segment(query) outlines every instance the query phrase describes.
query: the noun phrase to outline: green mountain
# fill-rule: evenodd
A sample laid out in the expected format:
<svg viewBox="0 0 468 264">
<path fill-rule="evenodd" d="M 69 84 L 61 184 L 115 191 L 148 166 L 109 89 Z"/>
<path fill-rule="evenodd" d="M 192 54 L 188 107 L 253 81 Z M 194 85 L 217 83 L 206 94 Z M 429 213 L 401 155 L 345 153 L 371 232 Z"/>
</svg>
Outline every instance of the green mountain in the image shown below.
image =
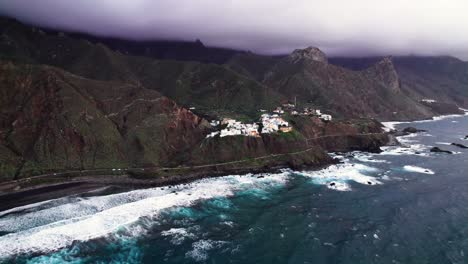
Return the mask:
<svg viewBox="0 0 468 264">
<path fill-rule="evenodd" d="M 430 99 L 438 101 L 440 104 L 425 104 L 430 107 L 437 108 L 449 104 L 467 108 L 468 104 L 467 100 L 468 96 L 468 63 L 453 57 L 445 56 L 430 57 L 414 56 L 399 56 L 391 59 L 400 79 L 401 89 L 405 95 L 419 102 L 423 99 Z M 371 57 L 369 58 L 332 58 L 330 62 L 357 71 L 367 68 L 383 58 Z"/>
<path fill-rule="evenodd" d="M 120 168 L 150 166 L 173 166 L 187 161 L 190 157 L 186 155 L 204 137 L 209 126 L 207 122 L 153 90 L 131 84 L 87 79 L 50 66 L 14 64 L 10 62 L 0 62 L 1 130 L 0 152 L 2 163 L 1 174 L 3 178 L 7 178 L 57 171 L 98 168 Z"/>
<path fill-rule="evenodd" d="M 333 59 L 329 61 L 325 54 L 316 48 L 308 48 L 303 50 L 297 50 L 288 56 L 276 57 L 261 56 L 249 54 L 239 54 L 227 63 L 228 67 L 250 76 L 293 101 L 297 100 L 302 105 L 316 107 L 329 112 L 336 116 L 346 118 L 363 117 L 376 118 L 382 120 L 409 120 L 429 118 L 435 115 L 461 113 L 458 107 L 466 107 L 466 102 L 468 87 L 464 84 L 468 75 L 466 71 L 466 63 L 460 61 L 450 66 L 437 66 L 433 69 L 429 69 L 428 65 L 439 65 L 427 58 L 412 64 L 403 58 L 382 58 L 371 60 L 365 60 L 361 63 L 357 62 L 352 59 Z M 431 98 L 437 101 L 429 104 L 421 100 Z"/>
</svg>

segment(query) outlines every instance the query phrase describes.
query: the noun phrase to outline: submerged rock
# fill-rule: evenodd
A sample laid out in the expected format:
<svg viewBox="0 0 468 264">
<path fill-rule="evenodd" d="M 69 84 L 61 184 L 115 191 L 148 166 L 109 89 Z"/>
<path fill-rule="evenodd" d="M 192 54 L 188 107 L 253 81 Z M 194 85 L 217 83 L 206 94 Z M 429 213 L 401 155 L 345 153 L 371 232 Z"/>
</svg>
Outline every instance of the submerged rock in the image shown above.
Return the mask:
<svg viewBox="0 0 468 264">
<path fill-rule="evenodd" d="M 462 148 L 468 148 L 468 146 L 466 146 L 462 144 L 457 143 L 453 143 L 450 145 L 456 146 Z"/>
<path fill-rule="evenodd" d="M 441 153 L 453 154 L 453 152 L 447 150 L 443 150 L 438 147 L 434 147 L 430 149 L 430 152 Z"/>
</svg>

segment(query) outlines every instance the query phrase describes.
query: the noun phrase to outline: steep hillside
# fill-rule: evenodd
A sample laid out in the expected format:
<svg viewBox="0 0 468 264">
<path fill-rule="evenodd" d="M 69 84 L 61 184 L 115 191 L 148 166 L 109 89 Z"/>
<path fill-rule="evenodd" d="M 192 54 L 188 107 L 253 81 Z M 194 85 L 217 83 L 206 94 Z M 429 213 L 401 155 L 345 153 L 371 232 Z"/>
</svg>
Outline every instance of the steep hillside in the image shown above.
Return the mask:
<svg viewBox="0 0 468 264">
<path fill-rule="evenodd" d="M 419 102 L 423 99 L 430 99 L 438 101 L 441 104 L 455 104 L 464 108 L 468 108 L 468 63 L 455 58 L 446 56 L 434 57 L 402 56 L 392 58 L 393 63 L 399 77 L 402 91 L 408 96 Z M 335 58 L 329 59 L 332 63 L 355 70 L 362 70 L 382 59 L 381 58 Z M 435 108 L 440 105 L 436 104 L 428 106 Z"/>
<path fill-rule="evenodd" d="M 209 124 L 187 110 L 179 107 L 174 102 L 152 90 L 130 84 L 98 81 L 84 78 L 47 66 L 16 65 L 3 61 L 0 65 L 1 118 L 0 139 L 1 176 L 8 178 L 23 175 L 44 173 L 50 171 L 81 169 L 112 168 L 135 166 L 172 166 L 185 162 L 190 158 L 185 154 L 205 136 Z"/>
</svg>

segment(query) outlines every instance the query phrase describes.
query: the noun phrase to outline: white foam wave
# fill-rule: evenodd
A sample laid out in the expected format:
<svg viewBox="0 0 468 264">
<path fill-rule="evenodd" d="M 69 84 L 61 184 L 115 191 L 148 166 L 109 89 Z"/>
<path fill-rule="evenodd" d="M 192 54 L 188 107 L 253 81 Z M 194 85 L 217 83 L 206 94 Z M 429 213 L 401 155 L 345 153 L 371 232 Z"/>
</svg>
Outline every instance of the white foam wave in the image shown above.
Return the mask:
<svg viewBox="0 0 468 264">
<path fill-rule="evenodd" d="M 396 125 L 402 124 L 405 122 L 382 122 L 384 131 L 389 132 L 393 130 L 396 130 Z"/>
<path fill-rule="evenodd" d="M 465 116 L 467 116 L 468 114 L 468 110 L 460 108 L 460 109 L 466 113 L 462 114 L 444 115 L 436 116 L 432 117 L 434 118 L 424 120 L 420 120 L 409 122 L 393 122 L 395 121 L 387 122 L 381 122 L 384 126 L 384 131 L 389 132 L 396 129 L 396 126 L 401 124 L 420 123 L 424 123 L 437 121 Z"/>
<path fill-rule="evenodd" d="M 59 199 L 52 200 L 15 208 L 0 213 L 0 231 L 5 232 L 16 232 L 69 219 L 84 217 L 127 203 L 136 201 L 151 197 L 168 193 L 168 190 L 154 189 L 148 189 L 118 194 L 86 198 L 70 198 L 66 197 Z M 18 217 L 17 214 L 27 209 L 27 212 Z"/>
<path fill-rule="evenodd" d="M 188 238 L 193 239 L 197 236 L 196 235 L 184 228 L 171 228 L 171 229 L 161 232 L 161 235 L 164 236 L 170 236 L 171 238 L 171 243 L 174 245 L 178 245 L 182 244 L 183 241 Z"/>
<path fill-rule="evenodd" d="M 313 182 L 316 184 L 326 185 L 328 188 L 341 191 L 347 191 L 351 190 L 351 186 L 347 182 L 352 181 L 362 184 L 371 185 L 383 184 L 374 177 L 366 175 L 365 173 L 373 173 L 378 172 L 378 169 L 361 164 L 346 164 L 340 164 L 329 166 L 328 168 L 318 171 L 307 171 L 297 172 L 297 174 L 308 177 L 312 178 Z"/>
<path fill-rule="evenodd" d="M 198 262 L 206 261 L 208 258 L 208 251 L 221 246 L 227 243 L 228 242 L 222 241 L 204 240 L 200 240 L 198 241 L 193 243 L 192 246 L 192 250 L 186 253 L 185 257 L 191 258 Z"/>
<path fill-rule="evenodd" d="M 451 145 L 451 143 L 445 142 L 435 142 L 435 144 L 442 145 Z"/>
<path fill-rule="evenodd" d="M 369 163 L 390 163 L 389 161 L 380 159 L 375 159 L 373 154 L 368 154 L 356 152 L 354 154 L 354 158 L 359 161 Z"/>
<path fill-rule="evenodd" d="M 75 241 L 85 241 L 104 236 L 135 222 L 143 217 L 153 217 L 158 215 L 162 209 L 179 206 L 188 206 L 197 201 L 217 197 L 231 196 L 235 192 L 239 190 L 259 188 L 268 188 L 280 184 L 284 184 L 287 180 L 289 172 L 276 173 L 278 174 L 264 174 L 264 178 L 244 176 L 229 176 L 218 178 L 200 180 L 188 186 L 178 186 L 174 188 L 159 188 L 135 191 L 101 197 L 94 197 L 87 199 L 84 208 L 80 202 L 56 208 L 58 214 L 62 213 L 70 218 L 56 220 L 54 215 L 52 222 L 5 235 L 0 237 L 0 256 L 5 257 L 23 253 L 38 252 L 48 252 L 69 246 Z M 91 210 L 92 214 L 87 213 L 79 214 L 74 214 L 69 210 L 87 210 L 86 206 L 90 207 L 95 206 L 99 207 L 98 212 Z M 16 219 L 10 219 L 7 221 L 17 221 L 20 225 L 25 220 L 27 224 L 32 216 L 27 213 L 23 216 L 16 216 Z M 16 227 L 12 222 L 8 224 L 14 231 Z M 141 199 L 135 201 L 132 196 L 139 196 Z M 45 214 L 40 216 L 48 218 Z"/>
<path fill-rule="evenodd" d="M 407 165 L 403 167 L 406 171 L 419 173 L 424 174 L 434 174 L 434 170 L 433 172 L 432 170 L 420 167 L 411 165 Z"/>
<path fill-rule="evenodd" d="M 398 141 L 403 144 L 408 144 L 413 143 L 418 141 L 413 139 L 421 134 L 416 133 L 412 133 L 412 134 L 397 137 Z"/>
<path fill-rule="evenodd" d="M 405 146 L 389 146 L 381 147 L 382 151 L 382 152 L 377 155 L 393 155 L 391 156 L 407 155 L 430 156 L 427 152 L 429 148 L 428 146 L 421 144 L 411 144 L 413 145 Z"/>
</svg>

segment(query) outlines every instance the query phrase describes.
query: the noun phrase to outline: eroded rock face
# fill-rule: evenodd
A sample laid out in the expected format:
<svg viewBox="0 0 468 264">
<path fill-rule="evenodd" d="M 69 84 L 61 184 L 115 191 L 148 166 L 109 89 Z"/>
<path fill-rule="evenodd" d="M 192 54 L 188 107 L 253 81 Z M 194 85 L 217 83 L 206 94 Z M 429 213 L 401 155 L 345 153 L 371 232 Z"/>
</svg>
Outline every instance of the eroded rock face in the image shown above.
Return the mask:
<svg viewBox="0 0 468 264">
<path fill-rule="evenodd" d="M 324 52 L 323 52 L 319 49 L 315 47 L 309 47 L 305 49 L 298 49 L 294 50 L 292 54 L 289 55 L 289 59 L 293 62 L 295 63 L 303 59 L 308 60 L 316 61 L 324 63 L 328 63 L 328 60 Z"/>
<path fill-rule="evenodd" d="M 367 70 L 367 74 L 379 81 L 385 86 L 389 88 L 392 91 L 396 93 L 400 91 L 400 81 L 399 76 L 390 57 L 386 57 Z"/>
</svg>

